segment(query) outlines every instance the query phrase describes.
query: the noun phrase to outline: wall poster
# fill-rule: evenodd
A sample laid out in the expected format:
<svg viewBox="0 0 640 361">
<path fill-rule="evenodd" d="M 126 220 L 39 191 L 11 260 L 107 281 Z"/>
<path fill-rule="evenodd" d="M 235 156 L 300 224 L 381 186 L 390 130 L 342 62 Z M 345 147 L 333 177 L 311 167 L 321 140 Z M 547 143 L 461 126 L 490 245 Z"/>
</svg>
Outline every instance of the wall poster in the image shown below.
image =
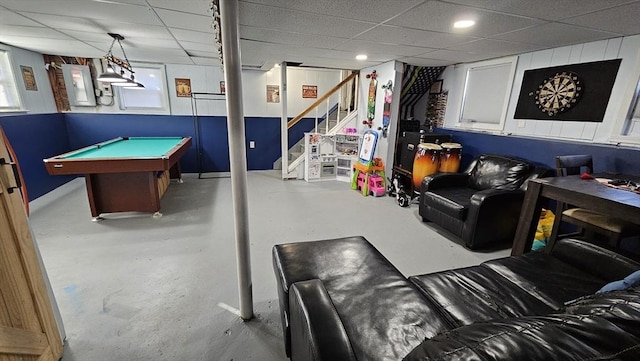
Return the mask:
<svg viewBox="0 0 640 361">
<path fill-rule="evenodd" d="M 267 103 L 279 103 L 280 101 L 279 85 L 267 85 L 266 87 Z"/>
<path fill-rule="evenodd" d="M 219 82 L 220 86 L 220 92 L 221 94 L 225 94 L 226 92 L 226 88 L 225 81 L 221 81 Z"/>
<path fill-rule="evenodd" d="M 176 96 L 179 97 L 191 97 L 191 88 L 190 79 L 188 78 L 175 78 Z"/>
<path fill-rule="evenodd" d="M 20 67 L 23 79 L 25 85 L 25 89 L 29 91 L 37 91 L 37 85 L 32 67 L 20 65 Z"/>
<path fill-rule="evenodd" d="M 315 85 L 302 85 L 302 98 L 317 98 L 317 86 Z"/>
</svg>

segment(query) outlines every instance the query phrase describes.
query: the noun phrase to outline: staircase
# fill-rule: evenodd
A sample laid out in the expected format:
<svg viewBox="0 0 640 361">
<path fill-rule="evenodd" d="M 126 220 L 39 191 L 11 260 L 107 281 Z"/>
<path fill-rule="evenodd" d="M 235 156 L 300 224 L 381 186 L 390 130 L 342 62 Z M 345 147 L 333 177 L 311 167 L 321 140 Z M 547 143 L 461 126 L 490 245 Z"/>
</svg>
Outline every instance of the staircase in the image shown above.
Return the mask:
<svg viewBox="0 0 640 361">
<path fill-rule="evenodd" d="M 313 127 L 306 131 L 327 134 L 335 134 L 341 131 L 345 126 L 354 126 L 357 115 L 358 73 L 354 72 L 335 86 L 305 110 L 288 122 L 287 127 L 288 130 L 310 113 L 315 112 L 315 122 Z M 304 175 L 304 161 L 305 159 L 304 136 L 300 140 L 289 149 L 286 155 L 288 165 L 286 175 L 283 173 L 283 179 L 302 179 Z M 274 162 L 273 169 L 282 169 L 282 157 Z M 342 104 L 343 92 L 346 94 L 346 104 Z M 337 102 L 330 97 L 338 93 Z M 317 115 L 322 112 L 320 116 Z"/>
</svg>

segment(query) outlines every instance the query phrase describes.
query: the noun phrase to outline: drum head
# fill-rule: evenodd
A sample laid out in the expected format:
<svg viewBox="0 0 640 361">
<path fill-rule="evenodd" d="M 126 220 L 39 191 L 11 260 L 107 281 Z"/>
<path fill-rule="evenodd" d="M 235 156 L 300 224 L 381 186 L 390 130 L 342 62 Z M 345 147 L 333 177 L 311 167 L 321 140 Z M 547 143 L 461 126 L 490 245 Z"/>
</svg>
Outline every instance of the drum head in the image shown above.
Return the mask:
<svg viewBox="0 0 640 361">
<path fill-rule="evenodd" d="M 441 150 L 442 148 L 441 146 L 433 143 L 421 143 L 417 146 L 420 148 L 426 150 Z"/>
<path fill-rule="evenodd" d="M 441 146 L 443 148 L 457 149 L 461 149 L 462 147 L 462 145 L 458 143 L 442 143 Z"/>
</svg>

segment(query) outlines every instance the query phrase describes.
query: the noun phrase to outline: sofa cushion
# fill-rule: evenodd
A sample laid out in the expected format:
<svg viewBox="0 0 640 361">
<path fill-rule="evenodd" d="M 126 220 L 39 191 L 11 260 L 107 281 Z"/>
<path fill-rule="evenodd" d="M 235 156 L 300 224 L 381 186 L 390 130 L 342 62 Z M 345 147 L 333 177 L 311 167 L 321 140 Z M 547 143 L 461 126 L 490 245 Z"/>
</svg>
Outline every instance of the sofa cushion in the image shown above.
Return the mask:
<svg viewBox="0 0 640 361">
<path fill-rule="evenodd" d="M 460 326 L 493 319 L 546 314 L 554 310 L 549 305 L 534 297 L 522 288 L 506 279 L 487 267 L 476 266 L 472 267 L 410 277 L 410 281 L 417 285 L 419 289 L 445 312 L 453 324 Z"/>
<path fill-rule="evenodd" d="M 471 197 L 477 191 L 473 189 L 465 187 L 452 187 L 439 189 L 424 193 L 422 201 L 426 204 L 435 209 L 459 220 L 465 220 L 471 201 Z"/>
<path fill-rule="evenodd" d="M 515 190 L 519 188 L 530 173 L 534 167 L 527 161 L 499 155 L 489 155 L 485 154 L 478 157 L 475 167 L 471 170 L 469 180 L 469 186 L 477 190 L 492 189 L 496 189 Z"/>
<path fill-rule="evenodd" d="M 287 325 L 288 301 L 283 303 L 283 296 L 288 297 L 289 287 L 296 282 L 317 279 L 321 280 L 332 302 L 353 347 L 353 351 L 358 360 L 399 360 L 425 338 L 430 337 L 452 327 L 445 318 L 441 316 L 436 307 L 427 299 L 374 247 L 364 237 L 348 237 L 344 238 L 309 242 L 300 242 L 277 245 L 273 248 L 273 261 L 279 288 L 283 325 Z M 290 330 L 285 327 L 285 344 Z"/>
<path fill-rule="evenodd" d="M 531 295 L 555 309 L 563 307 L 565 302 L 572 300 L 585 295 L 594 293 L 608 282 L 546 253 L 533 252 L 517 257 L 510 257 L 484 262 L 481 266 L 492 270 L 521 288 Z"/>
<path fill-rule="evenodd" d="M 524 317 L 475 323 L 452 330 L 425 341 L 404 358 L 405 361 L 448 360 L 518 360 L 536 361 L 559 360 L 565 361 L 606 360 L 634 361 L 640 359 L 640 291 L 628 290 L 609 293 L 590 298 L 568 307 L 563 313 L 542 316 Z"/>
</svg>

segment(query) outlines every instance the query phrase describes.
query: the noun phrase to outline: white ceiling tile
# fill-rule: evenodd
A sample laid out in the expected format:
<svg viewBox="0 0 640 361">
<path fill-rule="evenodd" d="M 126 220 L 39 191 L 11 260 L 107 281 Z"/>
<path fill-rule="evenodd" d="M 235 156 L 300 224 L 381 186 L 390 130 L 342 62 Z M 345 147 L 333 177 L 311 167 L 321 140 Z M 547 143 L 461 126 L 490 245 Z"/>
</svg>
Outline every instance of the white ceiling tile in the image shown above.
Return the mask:
<svg viewBox="0 0 640 361">
<path fill-rule="evenodd" d="M 478 37 L 444 33 L 406 28 L 396 26 L 380 25 L 356 37 L 358 39 L 399 44 L 435 48 L 445 48 L 449 46 L 474 40 L 479 39 Z"/>
<path fill-rule="evenodd" d="M 65 30 L 71 30 L 93 32 L 102 32 L 106 34 L 109 31 L 103 27 L 103 25 L 99 24 L 93 19 L 89 19 L 77 17 L 44 14 L 25 12 L 23 15 L 43 25 L 54 29 Z"/>
<path fill-rule="evenodd" d="M 446 66 L 451 65 L 451 61 L 432 59 L 416 57 L 404 57 L 399 59 L 399 61 L 406 63 L 410 65 L 421 66 Z"/>
<path fill-rule="evenodd" d="M 1 9 L 0 14 L 0 31 L 5 26 L 11 25 L 26 26 L 42 26 L 42 25 L 18 13 L 8 10 Z"/>
<path fill-rule="evenodd" d="M 456 63 L 464 63 L 477 61 L 482 60 L 486 57 L 486 54 L 481 54 L 465 52 L 449 50 L 438 50 L 422 54 L 417 57 L 432 59 L 437 60 L 442 60 L 450 62 L 451 64 Z M 490 56 L 491 58 L 496 56 Z"/>
<path fill-rule="evenodd" d="M 240 4 L 240 24 L 242 25 L 293 32 L 309 34 L 321 34 L 325 36 L 329 36 L 345 38 L 350 38 L 374 26 L 374 24 L 346 19 L 341 19 L 334 17 L 265 6 L 244 2 Z"/>
<path fill-rule="evenodd" d="M 381 22 L 406 11 L 425 1 L 423 0 L 405 0 L 399 1 L 377 0 L 367 0 L 366 2 L 352 1 L 318 0 L 250 0 L 246 1 L 240 1 L 241 4 L 259 4 L 274 7 L 275 11 L 280 11 L 289 9 L 317 14 L 328 15 L 345 19 L 351 19 L 372 22 Z"/>
<path fill-rule="evenodd" d="M 117 19 L 121 22 L 128 22 L 142 24 L 161 25 L 154 12 L 146 4 L 138 3 L 134 4 L 111 2 L 85 1 L 61 0 L 34 1 L 16 0 L 3 0 L 2 5 L 12 10 L 19 12 L 24 12 L 68 16 L 91 19 L 100 19 L 113 20 Z"/>
<path fill-rule="evenodd" d="M 180 41 L 180 45 L 186 50 L 188 51 L 207 52 L 213 53 L 217 52 L 217 50 L 212 40 L 211 43 L 207 44 L 199 43 L 195 43 L 184 41 Z"/>
<path fill-rule="evenodd" d="M 180 1 L 172 0 L 147 0 L 150 5 L 154 8 L 159 9 L 173 10 L 183 12 L 200 15 L 209 15 L 210 17 L 211 11 L 210 13 L 211 0 L 184 0 Z"/>
<path fill-rule="evenodd" d="M 429 1 L 424 4 L 411 11 L 390 20 L 387 24 L 412 28 L 480 37 L 485 37 L 543 23 L 542 21 L 528 18 L 497 13 L 483 10 L 475 8 L 440 2 Z M 464 29 L 454 29 L 453 24 L 456 20 L 470 19 L 476 22 L 475 26 Z"/>
<path fill-rule="evenodd" d="M 632 35 L 640 33 L 640 1 L 632 4 L 617 7 L 589 14 L 563 20 L 563 22 L 612 32 L 625 35 Z"/>
<path fill-rule="evenodd" d="M 218 59 L 219 55 L 215 52 L 205 51 L 195 51 L 191 50 L 193 51 L 187 51 L 189 56 L 192 57 L 200 57 L 204 58 L 208 57 L 210 58 L 214 58 Z"/>
<path fill-rule="evenodd" d="M 524 42 L 543 45 L 547 47 L 556 47 L 610 38 L 618 36 L 612 33 L 602 32 L 572 25 L 557 23 L 549 23 L 542 25 L 533 27 L 499 35 L 494 37 L 496 39 L 518 42 Z"/>
<path fill-rule="evenodd" d="M 39 38 L 62 39 L 72 39 L 63 33 L 49 28 L 43 27 L 14 26 L 0 26 L 0 40 L 5 36 L 13 36 L 32 37 Z"/>
<path fill-rule="evenodd" d="M 169 30 L 176 39 L 180 41 L 186 41 L 198 43 L 203 43 L 207 44 L 211 43 L 215 41 L 215 36 L 212 29 L 206 32 L 194 31 L 187 30 L 174 28 L 169 28 Z"/>
<path fill-rule="evenodd" d="M 354 51 L 357 53 L 376 54 L 382 53 L 383 54 L 393 54 L 403 56 L 412 56 L 436 49 L 430 48 L 426 48 L 414 46 L 401 45 L 387 44 L 376 42 L 360 40 L 350 40 L 334 48 L 337 50 Z"/>
<path fill-rule="evenodd" d="M 483 39 L 448 47 L 449 51 L 450 50 L 479 53 L 485 52 L 498 54 L 502 55 L 507 54 L 516 54 L 534 51 L 543 48 L 541 45 L 519 43 L 490 39 Z"/>
<path fill-rule="evenodd" d="M 77 40 L 67 40 L 40 38 L 35 38 L 15 36 L 7 36 L 3 38 L 3 42 L 18 47 L 39 52 L 45 54 L 70 56 L 93 57 L 100 57 L 104 55 L 104 52 L 97 48 Z"/>
<path fill-rule="evenodd" d="M 196 57 L 192 56 L 191 59 L 196 65 L 211 65 L 220 66 L 222 65 L 219 60 L 218 58 L 200 57 Z"/>
<path fill-rule="evenodd" d="M 559 20 L 565 18 L 588 13 L 629 2 L 629 0 L 577 0 L 569 1 L 547 0 L 525 1 L 501 0 L 448 0 L 449 2 L 496 11 L 512 14 L 532 17 L 549 20 Z"/>
<path fill-rule="evenodd" d="M 212 32 L 213 18 L 211 15 L 199 15 L 169 10 L 159 9 L 155 9 L 158 15 L 167 27 L 205 32 Z"/>
<path fill-rule="evenodd" d="M 246 26 L 240 26 L 240 35 L 241 39 L 274 43 L 287 44 L 312 47 L 328 49 L 332 49 L 338 45 L 343 43 L 349 39 L 344 38 L 323 36 L 316 34 L 306 34 L 283 31 Z"/>
</svg>

